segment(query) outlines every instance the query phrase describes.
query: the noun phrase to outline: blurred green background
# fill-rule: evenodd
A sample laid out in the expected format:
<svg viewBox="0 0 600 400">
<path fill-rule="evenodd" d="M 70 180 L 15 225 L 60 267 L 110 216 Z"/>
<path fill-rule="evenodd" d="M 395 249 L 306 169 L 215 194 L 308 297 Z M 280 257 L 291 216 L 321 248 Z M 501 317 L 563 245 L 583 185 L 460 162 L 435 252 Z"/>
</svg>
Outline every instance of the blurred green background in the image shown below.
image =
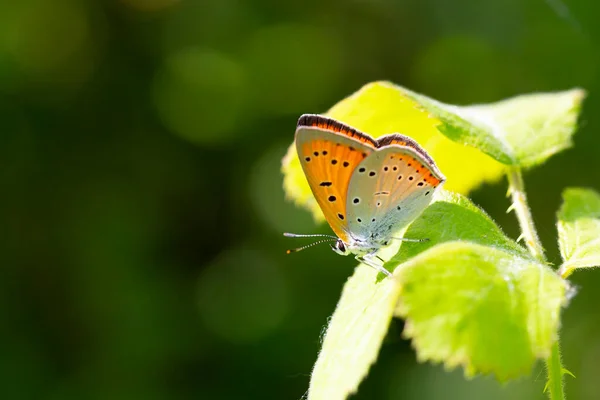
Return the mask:
<svg viewBox="0 0 600 400">
<path fill-rule="evenodd" d="M 600 101 L 597 97 L 600 41 L 600 3 L 593 0 L 313 0 L 290 2 L 267 0 L 22 0 L 0 3 L 0 314 L 0 399 L 299 399 L 306 391 L 324 327 L 355 262 L 334 254 L 325 246 L 288 257 L 284 251 L 301 243 L 282 237 L 281 232 L 328 232 L 327 226 L 315 226 L 310 215 L 286 202 L 281 187 L 280 160 L 293 137 L 296 120 L 301 113 L 322 112 L 369 81 L 386 79 L 447 102 L 459 104 L 493 101 L 524 92 L 561 90 L 579 86 L 589 90 L 575 147 L 525 175 L 533 212 L 551 261 L 559 263 L 554 222 L 562 188 L 570 184 L 600 188 Z M 461 370 L 447 373 L 440 366 L 418 365 L 409 343 L 401 339 L 402 321 L 394 321 L 377 362 L 355 399 L 543 399 L 544 374 L 539 364 L 529 377 L 502 387 L 490 378 L 463 379 Z M 563 316 L 564 363 L 578 378 L 567 378 L 570 399 L 600 399 L 600 273 L 592 271 L 573 275 L 580 290 Z M 514 216 L 506 214 L 505 181 L 480 188 L 470 196 L 496 219 L 512 238 L 519 236 Z"/>
</svg>

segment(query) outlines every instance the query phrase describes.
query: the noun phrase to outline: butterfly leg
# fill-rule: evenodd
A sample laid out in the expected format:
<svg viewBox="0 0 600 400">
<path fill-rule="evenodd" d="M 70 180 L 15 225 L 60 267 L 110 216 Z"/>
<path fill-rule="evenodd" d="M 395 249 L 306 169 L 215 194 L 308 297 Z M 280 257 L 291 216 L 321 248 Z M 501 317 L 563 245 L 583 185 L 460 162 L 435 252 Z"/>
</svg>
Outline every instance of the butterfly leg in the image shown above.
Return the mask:
<svg viewBox="0 0 600 400">
<path fill-rule="evenodd" d="M 363 256 L 358 255 L 355 257 L 359 262 L 363 263 L 388 276 L 388 277 L 392 277 L 392 275 L 388 270 L 383 267 L 383 264 L 374 259 L 374 256 L 378 258 L 380 258 L 373 253 L 370 253 Z"/>
</svg>

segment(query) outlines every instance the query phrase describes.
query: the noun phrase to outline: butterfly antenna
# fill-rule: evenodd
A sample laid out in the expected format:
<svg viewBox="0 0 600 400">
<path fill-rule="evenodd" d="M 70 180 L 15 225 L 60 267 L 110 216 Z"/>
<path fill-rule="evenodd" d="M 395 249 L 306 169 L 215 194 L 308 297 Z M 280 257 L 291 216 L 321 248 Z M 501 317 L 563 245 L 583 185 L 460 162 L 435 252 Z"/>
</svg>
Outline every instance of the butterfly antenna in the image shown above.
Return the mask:
<svg viewBox="0 0 600 400">
<path fill-rule="evenodd" d="M 290 249 L 285 252 L 288 254 L 295 252 L 298 252 L 308 248 L 322 243 L 335 241 L 338 239 L 336 238 L 331 238 L 327 239 L 324 239 L 295 249 Z"/>
<path fill-rule="evenodd" d="M 337 237 L 331 235 L 323 234 L 300 234 L 288 233 L 284 233 L 282 234 L 286 237 L 294 238 L 313 237 L 325 237 L 338 240 L 337 239 Z"/>
<path fill-rule="evenodd" d="M 393 237 L 390 238 L 396 240 L 397 240 L 405 242 L 419 243 L 423 242 L 427 242 L 431 239 L 427 238 L 421 238 L 417 239 L 413 238 Z"/>
</svg>

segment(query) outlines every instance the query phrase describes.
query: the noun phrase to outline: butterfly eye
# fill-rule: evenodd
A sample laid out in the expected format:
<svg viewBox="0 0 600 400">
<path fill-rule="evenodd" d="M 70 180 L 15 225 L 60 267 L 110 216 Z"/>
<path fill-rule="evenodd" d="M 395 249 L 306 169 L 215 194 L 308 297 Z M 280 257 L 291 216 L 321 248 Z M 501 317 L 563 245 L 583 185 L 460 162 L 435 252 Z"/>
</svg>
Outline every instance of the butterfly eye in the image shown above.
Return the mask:
<svg viewBox="0 0 600 400">
<path fill-rule="evenodd" d="M 344 243 L 341 239 L 338 239 L 336 243 L 332 247 L 333 250 L 337 253 L 341 255 L 347 255 L 348 253 L 347 249 Z"/>
</svg>

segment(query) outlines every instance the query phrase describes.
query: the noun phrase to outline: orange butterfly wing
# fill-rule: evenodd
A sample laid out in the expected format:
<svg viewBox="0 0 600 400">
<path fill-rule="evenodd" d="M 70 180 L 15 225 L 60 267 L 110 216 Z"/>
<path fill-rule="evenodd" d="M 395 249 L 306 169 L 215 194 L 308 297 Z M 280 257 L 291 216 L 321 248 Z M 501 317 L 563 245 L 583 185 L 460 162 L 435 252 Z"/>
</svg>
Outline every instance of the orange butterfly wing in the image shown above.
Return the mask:
<svg viewBox="0 0 600 400">
<path fill-rule="evenodd" d="M 296 146 L 301 165 L 313 194 L 331 228 L 339 238 L 346 242 L 349 240 L 346 207 L 347 194 L 351 176 L 359 163 L 375 150 L 376 142 L 368 136 L 352 128 L 331 119 L 316 115 L 304 115 L 299 119 L 296 134 Z"/>
</svg>

